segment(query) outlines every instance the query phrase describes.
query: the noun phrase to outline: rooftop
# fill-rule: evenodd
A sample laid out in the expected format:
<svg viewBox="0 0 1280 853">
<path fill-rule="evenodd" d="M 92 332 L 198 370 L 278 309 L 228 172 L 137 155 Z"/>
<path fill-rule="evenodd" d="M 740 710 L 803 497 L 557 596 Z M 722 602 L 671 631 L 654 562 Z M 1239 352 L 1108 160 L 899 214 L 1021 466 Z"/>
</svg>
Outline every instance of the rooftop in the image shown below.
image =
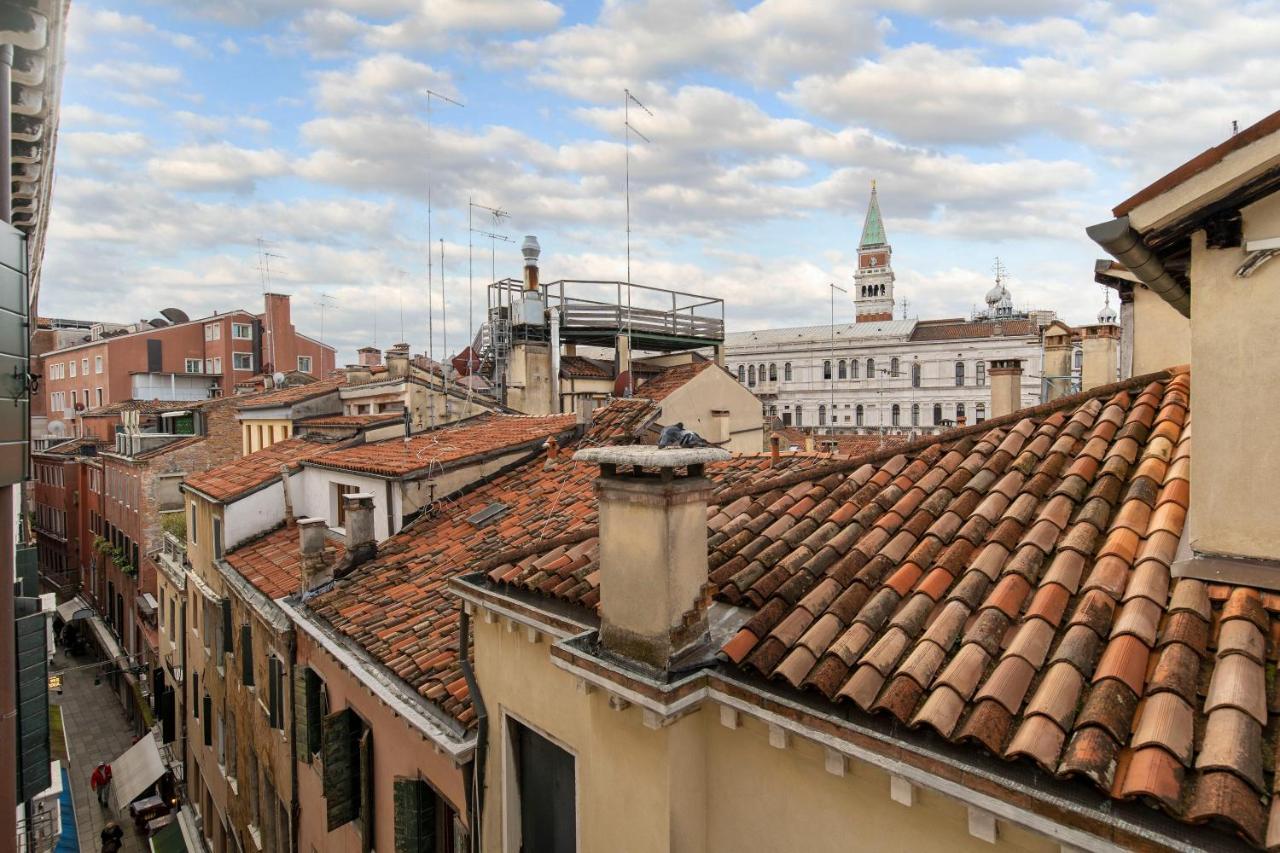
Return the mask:
<svg viewBox="0 0 1280 853">
<path fill-rule="evenodd" d="M 728 348 L 755 346 L 777 346 L 787 344 L 801 344 L 815 341 L 830 342 L 832 337 L 832 325 L 817 325 L 813 326 L 791 327 L 727 333 L 724 342 Z M 905 319 L 845 324 L 835 324 L 834 335 L 837 342 L 854 340 L 898 338 L 906 340 L 918 321 Z"/>
<path fill-rule="evenodd" d="M 659 402 L 686 384 L 705 370 L 715 365 L 713 361 L 702 360 L 675 366 L 666 369 L 639 385 L 634 391 L 635 396 Z"/>
<path fill-rule="evenodd" d="M 301 582 L 300 565 L 301 561 L 299 531 L 298 527 L 282 526 L 236 547 L 225 555 L 226 562 L 262 593 L 273 600 L 298 592 Z M 345 554 L 345 546 L 340 538 L 327 537 L 325 544 L 326 564 L 331 565 Z"/>
<path fill-rule="evenodd" d="M 911 333 L 910 340 L 916 341 L 954 340 L 1006 336 L 1035 336 L 1040 331 L 1035 320 L 1026 318 L 1010 318 L 1002 320 L 985 320 L 975 321 L 959 320 L 943 322 L 933 321 L 920 322 Z"/>
<path fill-rule="evenodd" d="M 296 424 L 301 427 L 359 427 L 398 422 L 403 421 L 403 414 L 399 412 L 384 412 L 379 414 L 345 415 L 334 414 L 324 415 L 317 415 L 296 420 Z"/>
<path fill-rule="evenodd" d="M 562 374 L 569 377 L 584 378 L 595 378 L 608 379 L 612 378 L 612 371 L 592 360 L 581 356 L 569 356 L 565 355 L 560 358 L 560 369 Z"/>
<path fill-rule="evenodd" d="M 455 426 L 415 434 L 407 441 L 401 436 L 376 442 L 345 447 L 310 459 L 314 463 L 327 467 L 386 476 L 401 476 L 477 456 L 516 448 L 576 428 L 576 415 L 568 414 L 550 416 L 484 415 Z"/>
<path fill-rule="evenodd" d="M 269 483 L 279 477 L 282 464 L 294 469 L 303 461 L 340 446 L 330 442 L 313 441 L 305 438 L 290 438 L 209 470 L 189 475 L 184 482 L 184 487 L 190 487 L 215 500 L 228 501 Z"/>
<path fill-rule="evenodd" d="M 339 376 L 308 383 L 290 386 L 254 395 L 236 406 L 240 411 L 259 409 L 286 407 L 297 403 L 316 398 L 335 391 L 345 383 L 345 376 Z"/>
</svg>

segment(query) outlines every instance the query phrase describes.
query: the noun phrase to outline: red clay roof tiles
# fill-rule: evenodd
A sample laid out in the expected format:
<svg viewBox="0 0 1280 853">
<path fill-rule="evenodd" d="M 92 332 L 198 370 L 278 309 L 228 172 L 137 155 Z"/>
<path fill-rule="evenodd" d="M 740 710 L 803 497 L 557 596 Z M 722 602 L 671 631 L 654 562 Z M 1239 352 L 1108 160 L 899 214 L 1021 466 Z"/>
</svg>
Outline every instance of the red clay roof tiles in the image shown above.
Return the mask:
<svg viewBox="0 0 1280 853">
<path fill-rule="evenodd" d="M 336 444 L 297 438 L 290 438 L 220 466 L 188 476 L 183 483 L 216 500 L 223 501 L 232 499 L 279 478 L 282 464 L 292 469 L 297 468 L 302 461 L 336 449 Z"/>
<path fill-rule="evenodd" d="M 241 545 L 226 554 L 226 562 L 265 595 L 272 599 L 282 598 L 298 592 L 300 584 L 300 552 L 299 529 L 286 526 L 267 533 Z M 331 564 L 343 555 L 345 548 L 341 540 L 330 538 L 325 543 L 326 562 Z"/>
</svg>

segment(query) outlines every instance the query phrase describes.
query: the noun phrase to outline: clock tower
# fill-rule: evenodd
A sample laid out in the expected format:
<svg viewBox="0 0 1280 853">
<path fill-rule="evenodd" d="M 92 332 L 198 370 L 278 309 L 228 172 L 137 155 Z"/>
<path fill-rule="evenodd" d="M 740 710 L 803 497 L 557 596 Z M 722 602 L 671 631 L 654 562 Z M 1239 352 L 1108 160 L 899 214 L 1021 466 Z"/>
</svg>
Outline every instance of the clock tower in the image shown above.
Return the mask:
<svg viewBox="0 0 1280 853">
<path fill-rule="evenodd" d="M 856 322 L 865 322 L 893 320 L 894 304 L 893 292 L 894 274 L 891 267 L 892 248 L 887 241 L 879 207 L 876 187 L 873 179 L 869 204 L 858 248 L 858 267 L 854 276 L 855 284 L 854 293 Z"/>
</svg>

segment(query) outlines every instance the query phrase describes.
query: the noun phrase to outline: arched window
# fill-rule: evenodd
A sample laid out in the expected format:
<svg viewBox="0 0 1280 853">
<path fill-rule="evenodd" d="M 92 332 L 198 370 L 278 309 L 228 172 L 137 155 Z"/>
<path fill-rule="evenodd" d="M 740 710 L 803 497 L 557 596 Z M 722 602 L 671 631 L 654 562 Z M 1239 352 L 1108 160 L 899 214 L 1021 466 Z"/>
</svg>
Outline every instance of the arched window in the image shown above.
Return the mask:
<svg viewBox="0 0 1280 853">
<path fill-rule="evenodd" d="M 860 362 L 855 359 L 850 361 L 851 369 L 851 374 L 852 378 L 857 379 L 859 378 L 860 366 Z"/>
<path fill-rule="evenodd" d="M 939 403 L 934 405 L 933 410 L 933 425 L 940 425 L 942 421 L 942 405 Z"/>
<path fill-rule="evenodd" d="M 911 382 L 912 386 L 917 388 L 921 386 L 921 365 L 917 362 L 913 362 L 911 369 Z"/>
<path fill-rule="evenodd" d="M 748 386 L 755 386 L 756 382 L 756 370 L 755 365 L 750 365 L 748 369 Z"/>
<path fill-rule="evenodd" d="M 802 405 L 797 404 L 795 408 L 795 427 L 803 426 L 803 412 Z"/>
<path fill-rule="evenodd" d="M 920 405 L 917 403 L 913 403 L 911 410 L 911 426 L 919 426 L 920 416 Z"/>
<path fill-rule="evenodd" d="M 846 379 L 848 375 L 847 370 L 847 363 L 844 359 L 838 360 L 838 379 Z"/>
<path fill-rule="evenodd" d="M 875 379 L 875 362 L 874 358 L 868 358 L 866 361 L 866 378 L 871 379 Z"/>
<path fill-rule="evenodd" d="M 1083 363 L 1083 354 L 1081 349 L 1075 350 L 1073 355 L 1074 363 L 1074 368 L 1077 370 L 1081 370 Z"/>
<path fill-rule="evenodd" d="M 830 360 L 824 360 L 823 365 L 823 380 L 829 380 L 832 378 L 832 366 Z"/>
<path fill-rule="evenodd" d="M 895 357 L 891 359 L 890 368 L 890 375 L 895 378 L 900 376 L 900 363 L 899 358 Z"/>
<path fill-rule="evenodd" d="M 891 410 L 891 424 L 896 427 L 900 425 L 900 408 L 899 404 L 893 404 Z"/>
<path fill-rule="evenodd" d="M 965 376 L 965 369 L 963 361 L 957 361 L 955 365 L 955 386 L 960 387 L 964 386 Z"/>
<path fill-rule="evenodd" d="M 986 378 L 986 370 L 984 361 L 978 361 L 976 367 L 976 384 L 981 387 L 985 386 Z"/>
<path fill-rule="evenodd" d="M 862 403 L 855 406 L 855 424 L 858 426 L 863 426 L 864 422 L 864 409 Z"/>
<path fill-rule="evenodd" d="M 825 404 L 820 404 L 818 408 L 818 426 L 826 426 L 826 421 L 827 410 Z"/>
<path fill-rule="evenodd" d="M 982 423 L 986 418 L 986 407 L 984 403 L 977 403 L 975 407 L 975 423 Z"/>
<path fill-rule="evenodd" d="M 777 368 L 776 363 L 769 363 L 769 382 L 777 382 Z"/>
<path fill-rule="evenodd" d="M 746 379 L 745 372 L 745 366 L 740 364 L 737 368 L 737 375 L 739 383 L 745 383 Z"/>
<path fill-rule="evenodd" d="M 769 418 L 773 419 L 777 418 L 777 405 L 769 405 Z"/>
<path fill-rule="evenodd" d="M 788 382 L 792 380 L 792 367 L 790 362 L 784 364 L 783 374 L 784 376 L 784 381 L 788 381 Z"/>
<path fill-rule="evenodd" d="M 966 417 L 966 411 L 964 403 L 956 403 L 956 423 L 959 424 L 960 420 Z"/>
<path fill-rule="evenodd" d="M 759 383 L 764 384 L 766 380 L 766 367 L 763 363 L 759 365 L 758 373 Z"/>
</svg>

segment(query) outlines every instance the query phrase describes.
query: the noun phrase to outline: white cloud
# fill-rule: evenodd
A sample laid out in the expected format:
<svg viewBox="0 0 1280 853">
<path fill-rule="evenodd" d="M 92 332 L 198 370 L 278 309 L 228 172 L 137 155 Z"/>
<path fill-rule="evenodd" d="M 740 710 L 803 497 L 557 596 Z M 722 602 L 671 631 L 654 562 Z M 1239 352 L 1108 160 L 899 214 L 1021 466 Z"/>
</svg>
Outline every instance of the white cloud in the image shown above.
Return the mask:
<svg viewBox="0 0 1280 853">
<path fill-rule="evenodd" d="M 183 190 L 249 192 L 260 179 L 284 175 L 291 169 L 288 160 L 280 151 L 245 149 L 223 142 L 211 144 L 182 146 L 152 158 L 147 164 L 147 172 L 152 179 L 166 187 Z"/>
<path fill-rule="evenodd" d="M 396 53 L 381 53 L 359 61 L 354 67 L 322 72 L 316 75 L 315 97 L 318 107 L 327 112 L 363 112 L 373 110 L 393 111 L 421 103 L 428 88 L 451 96 L 456 95 L 450 74 Z"/>
</svg>

